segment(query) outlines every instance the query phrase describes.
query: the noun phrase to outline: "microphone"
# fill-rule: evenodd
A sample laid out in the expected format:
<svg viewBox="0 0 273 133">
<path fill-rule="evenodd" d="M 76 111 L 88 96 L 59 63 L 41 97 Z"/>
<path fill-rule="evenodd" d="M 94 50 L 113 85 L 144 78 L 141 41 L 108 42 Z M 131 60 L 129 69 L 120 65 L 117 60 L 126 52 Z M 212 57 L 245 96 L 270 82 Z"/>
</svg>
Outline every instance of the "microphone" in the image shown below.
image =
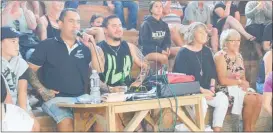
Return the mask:
<svg viewBox="0 0 273 133">
<path fill-rule="evenodd" d="M 75 32 L 74 30 L 74 35 L 79 37 L 82 38 L 83 38 L 83 33 L 77 30 Z"/>
</svg>

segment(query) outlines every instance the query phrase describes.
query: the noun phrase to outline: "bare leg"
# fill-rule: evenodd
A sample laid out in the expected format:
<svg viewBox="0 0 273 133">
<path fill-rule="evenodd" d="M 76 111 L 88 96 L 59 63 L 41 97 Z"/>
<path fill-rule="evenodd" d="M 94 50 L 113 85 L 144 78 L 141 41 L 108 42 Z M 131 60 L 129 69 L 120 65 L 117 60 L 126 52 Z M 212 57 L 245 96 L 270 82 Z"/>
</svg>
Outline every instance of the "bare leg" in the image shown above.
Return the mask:
<svg viewBox="0 0 273 133">
<path fill-rule="evenodd" d="M 243 112 L 242 117 L 243 115 L 243 121 L 244 131 L 248 132 L 251 131 L 252 131 L 251 128 L 252 121 L 253 109 L 254 109 L 256 105 L 255 106 L 256 97 L 253 95 L 249 95 L 247 93 L 244 99 L 244 103 Z"/>
<path fill-rule="evenodd" d="M 216 53 L 218 50 L 219 46 L 218 41 L 219 43 L 218 38 L 219 40 L 218 35 L 218 30 L 216 28 L 212 28 L 211 35 L 211 43 L 213 52 Z"/>
<path fill-rule="evenodd" d="M 223 30 L 230 28 L 232 28 L 236 30 L 240 33 L 248 40 L 251 40 L 249 39 L 253 38 L 253 36 L 245 31 L 245 30 L 241 23 L 233 17 L 232 16 L 228 16 L 226 20 L 224 27 L 223 25 Z"/>
<path fill-rule="evenodd" d="M 253 108 L 254 110 L 253 111 L 252 118 L 252 122 L 251 127 L 252 131 L 255 131 L 256 127 L 256 123 L 259 117 L 261 111 L 262 103 L 262 99 L 261 95 L 257 94 L 254 96 L 256 97 L 256 101 L 255 108 Z"/>
<path fill-rule="evenodd" d="M 159 62 L 162 66 L 164 64 L 168 65 L 168 56 L 165 55 L 160 53 L 151 53 L 145 56 L 145 58 L 149 61 L 154 61 Z"/>
<path fill-rule="evenodd" d="M 170 50 L 170 55 L 173 57 L 175 57 L 179 51 L 181 47 L 171 47 Z"/>
<path fill-rule="evenodd" d="M 74 128 L 74 124 L 73 126 L 74 122 L 73 124 L 73 119 L 69 118 L 65 118 L 65 119 L 61 121 L 61 122 L 57 124 L 57 130 L 63 132 L 73 132 Z"/>
</svg>

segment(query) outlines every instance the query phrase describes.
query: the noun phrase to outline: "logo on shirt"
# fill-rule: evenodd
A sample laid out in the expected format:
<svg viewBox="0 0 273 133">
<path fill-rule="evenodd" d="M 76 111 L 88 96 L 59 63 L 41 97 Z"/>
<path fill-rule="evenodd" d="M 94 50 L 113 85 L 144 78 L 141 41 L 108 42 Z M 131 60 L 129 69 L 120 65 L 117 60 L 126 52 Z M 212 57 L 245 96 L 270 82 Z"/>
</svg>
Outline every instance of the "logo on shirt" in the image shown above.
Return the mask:
<svg viewBox="0 0 273 133">
<path fill-rule="evenodd" d="M 80 59 L 84 58 L 84 55 L 82 54 L 82 50 L 77 50 L 77 54 L 76 52 L 75 57 L 76 57 Z"/>
<path fill-rule="evenodd" d="M 155 31 L 157 32 L 152 32 L 152 38 L 156 39 L 160 39 L 165 37 L 165 31 Z"/>
</svg>

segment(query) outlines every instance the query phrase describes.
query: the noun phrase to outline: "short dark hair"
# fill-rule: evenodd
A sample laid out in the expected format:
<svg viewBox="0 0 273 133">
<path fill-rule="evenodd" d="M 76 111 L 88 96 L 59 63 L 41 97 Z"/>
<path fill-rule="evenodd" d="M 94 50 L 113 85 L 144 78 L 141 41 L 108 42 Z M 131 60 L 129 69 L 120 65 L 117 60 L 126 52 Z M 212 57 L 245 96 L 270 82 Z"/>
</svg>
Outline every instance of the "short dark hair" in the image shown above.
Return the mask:
<svg viewBox="0 0 273 133">
<path fill-rule="evenodd" d="M 4 102 L 7 96 L 7 90 L 3 76 L 1 76 L 1 103 L 5 103 Z"/>
<path fill-rule="evenodd" d="M 96 14 L 93 14 L 91 18 L 89 23 L 93 23 L 97 18 L 102 18 L 100 17 L 104 18 L 102 14 L 94 13 Z"/>
<path fill-rule="evenodd" d="M 102 24 L 103 25 L 101 26 L 106 28 L 108 26 L 109 22 L 109 20 L 116 18 L 120 18 L 116 15 L 111 15 L 105 18 L 104 19 Z"/>
<path fill-rule="evenodd" d="M 65 8 L 65 10 L 64 8 L 60 14 L 59 19 L 60 21 L 64 21 L 64 17 L 65 17 L 68 11 L 70 11 L 75 12 L 79 14 L 77 10 L 73 8 Z"/>
</svg>

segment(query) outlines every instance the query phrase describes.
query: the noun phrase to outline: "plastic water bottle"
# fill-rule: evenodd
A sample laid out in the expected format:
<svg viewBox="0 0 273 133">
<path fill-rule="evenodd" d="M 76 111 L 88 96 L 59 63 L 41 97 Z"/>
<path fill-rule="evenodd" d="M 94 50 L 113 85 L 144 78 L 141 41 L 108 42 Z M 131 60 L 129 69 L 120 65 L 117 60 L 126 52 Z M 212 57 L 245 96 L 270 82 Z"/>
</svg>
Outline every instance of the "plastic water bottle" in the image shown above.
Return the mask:
<svg viewBox="0 0 273 133">
<path fill-rule="evenodd" d="M 101 102 L 100 93 L 100 88 L 99 86 L 100 82 L 100 78 L 96 70 L 92 70 L 92 75 L 90 77 L 90 97 L 93 99 L 91 100 L 95 102 L 93 103 L 99 103 Z"/>
</svg>

